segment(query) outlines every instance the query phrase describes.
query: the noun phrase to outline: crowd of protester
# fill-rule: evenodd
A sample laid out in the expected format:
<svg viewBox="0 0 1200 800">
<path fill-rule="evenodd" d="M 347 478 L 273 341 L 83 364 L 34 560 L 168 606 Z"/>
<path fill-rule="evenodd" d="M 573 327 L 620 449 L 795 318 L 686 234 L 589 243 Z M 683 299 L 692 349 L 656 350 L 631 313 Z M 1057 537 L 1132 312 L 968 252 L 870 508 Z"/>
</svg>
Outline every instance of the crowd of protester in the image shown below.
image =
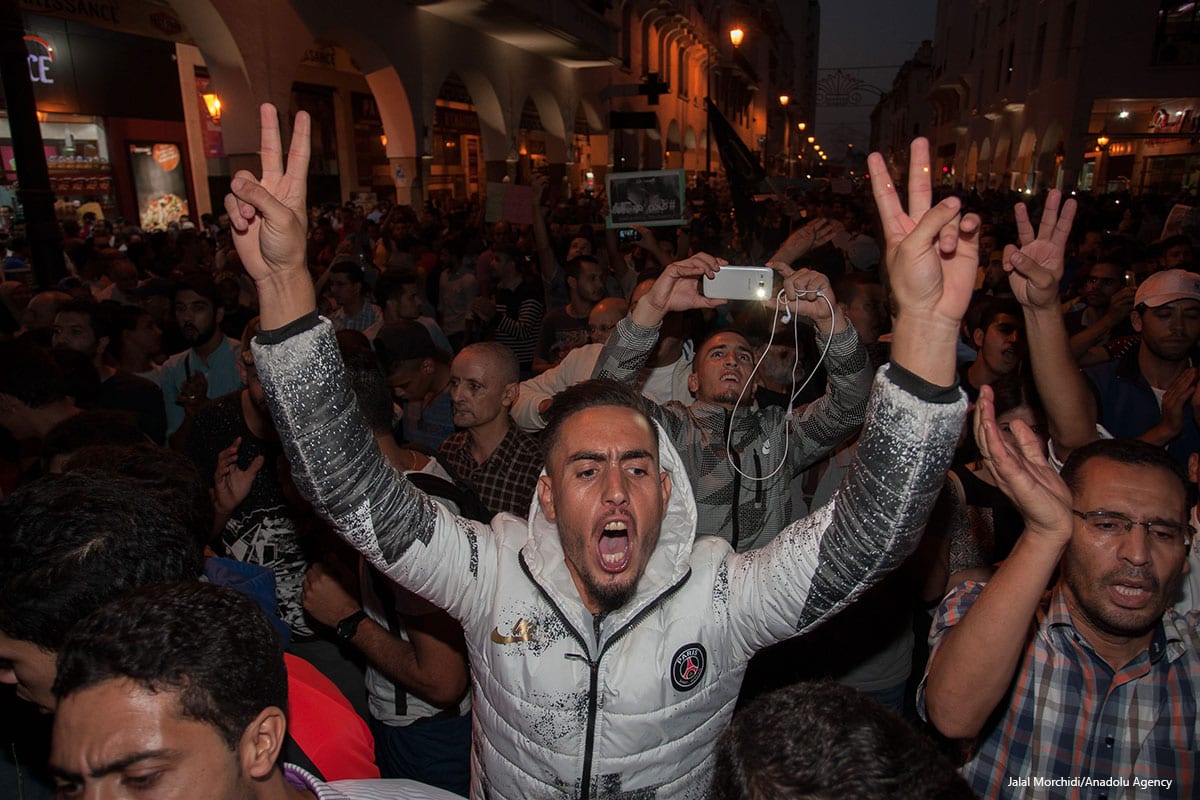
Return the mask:
<svg viewBox="0 0 1200 800">
<path fill-rule="evenodd" d="M 69 275 L 54 286 L 33 287 L 22 231 L 9 231 L 0 301 L 0 680 L 17 688 L 0 698 L 0 795 L 74 797 L 105 779 L 189 783 L 198 767 L 113 746 L 106 727 L 122 717 L 204 723 L 197 759 L 233 752 L 259 788 L 285 786 L 329 797 L 509 796 L 507 768 L 528 770 L 532 795 L 618 797 L 622 771 L 655 773 L 655 757 L 713 771 L 712 796 L 1047 797 L 1034 779 L 1065 779 L 1053 796 L 1190 797 L 1200 790 L 1200 559 L 1192 546 L 1200 465 L 1200 246 L 1194 226 L 1162 238 L 1167 211 L 1196 198 L 935 191 L 911 195 L 908 217 L 886 175 L 840 195 L 821 185 L 760 202 L 757 231 L 736 229 L 725 193 L 692 187 L 688 226 L 644 228 L 628 243 L 603 225 L 604 198 L 561 192 L 535 175 L 532 226 L 485 220 L 481 202 L 308 208 L 302 259 L 333 344 L 283 325 L 297 351 L 260 332 L 281 329 L 243 246 L 239 206 L 155 233 L 94 218 L 62 225 Z M 780 634 L 775 600 L 756 599 L 740 634 L 749 668 L 708 641 L 666 663 L 626 663 L 685 693 L 706 670 L 734 676 L 741 709 L 714 757 L 678 755 L 668 742 L 640 742 L 642 761 L 606 760 L 600 786 L 542 774 L 562 756 L 530 741 L 566 737 L 550 713 L 506 744 L 490 741 L 506 711 L 479 687 L 512 693 L 511 667 L 484 647 L 536 647 L 551 621 L 523 612 L 494 627 L 467 604 L 468 588 L 388 553 L 376 504 L 397 503 L 418 542 L 458 529 L 476 561 L 569 516 L 548 482 L 564 415 L 612 389 L 592 378 L 633 386 L 671 451 L 673 488 L 662 535 L 719 537 L 739 559 L 712 578 L 712 603 L 738 604 L 729 584 L 780 557 L 815 565 L 800 623 Z M 978 256 L 949 381 L 904 373 L 933 408 L 958 399 L 954 378 L 978 413 L 949 432 L 953 456 L 927 490 L 879 452 L 895 444 L 871 425 L 896 389 L 883 378 L 907 299 L 898 284 L 922 218 L 953 194 L 956 235 Z M 927 498 L 915 522 L 921 540 L 882 565 L 820 543 L 861 501 L 866 464 L 886 466 L 860 527 L 881 542 L 911 521 L 887 505 Z M 779 273 L 787 303 L 727 302 L 699 294 L 696 280 L 726 264 L 765 264 Z M 439 504 L 436 523 L 376 489 L 393 471 Z M 340 356 L 353 403 L 335 408 L 313 389 L 332 384 L 313 352 Z M 619 520 L 597 535 L 602 562 L 623 566 L 639 545 Z M 596 626 L 635 599 L 635 586 L 557 627 Z M 532 584 L 555 558 L 579 564 L 567 541 L 521 558 Z M 560 678 L 524 674 L 529 699 Z M 581 642 L 577 658 L 596 675 L 601 656 Z M 923 245 L 953 255 L 946 232 Z M 931 431 L 952 417 L 920 411 Z M 203 780 L 242 780 L 238 770 Z"/>
</svg>

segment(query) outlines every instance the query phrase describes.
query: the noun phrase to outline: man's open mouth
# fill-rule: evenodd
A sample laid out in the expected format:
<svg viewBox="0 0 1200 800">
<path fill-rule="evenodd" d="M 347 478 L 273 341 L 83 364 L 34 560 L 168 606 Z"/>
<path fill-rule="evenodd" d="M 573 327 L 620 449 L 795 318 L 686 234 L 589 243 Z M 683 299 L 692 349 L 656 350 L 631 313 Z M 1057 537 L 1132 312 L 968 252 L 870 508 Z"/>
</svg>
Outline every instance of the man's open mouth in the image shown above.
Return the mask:
<svg viewBox="0 0 1200 800">
<path fill-rule="evenodd" d="M 1134 582 L 1121 582 L 1110 584 L 1110 593 L 1116 603 L 1122 607 L 1133 608 L 1141 607 L 1148 603 L 1153 594 L 1152 587 L 1146 583 Z"/>
<path fill-rule="evenodd" d="M 597 543 L 597 552 L 601 566 L 606 572 L 617 573 L 626 569 L 629 564 L 632 554 L 632 550 L 628 523 L 623 520 L 612 520 L 605 524 Z"/>
</svg>

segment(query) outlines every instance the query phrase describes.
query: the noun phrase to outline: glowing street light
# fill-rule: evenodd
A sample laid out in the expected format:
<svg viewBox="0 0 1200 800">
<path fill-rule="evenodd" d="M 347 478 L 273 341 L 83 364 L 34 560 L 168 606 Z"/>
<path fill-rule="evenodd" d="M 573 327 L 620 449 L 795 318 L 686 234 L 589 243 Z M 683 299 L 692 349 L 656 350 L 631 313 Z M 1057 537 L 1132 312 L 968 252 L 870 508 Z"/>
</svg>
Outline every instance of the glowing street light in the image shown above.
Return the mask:
<svg viewBox="0 0 1200 800">
<path fill-rule="evenodd" d="M 785 94 L 779 94 L 779 102 L 781 106 L 786 107 L 789 103 L 790 99 L 789 95 Z"/>
<path fill-rule="evenodd" d="M 799 122 L 798 125 L 798 130 L 803 131 L 805 131 L 808 125 L 804 122 Z"/>
<path fill-rule="evenodd" d="M 808 138 L 807 136 L 807 141 L 809 144 L 813 144 L 816 142 L 815 137 L 816 136 L 809 136 Z"/>
<path fill-rule="evenodd" d="M 740 46 L 744 38 L 745 34 L 744 30 L 739 26 L 734 26 L 729 32 L 730 41 L 735 48 Z"/>
</svg>

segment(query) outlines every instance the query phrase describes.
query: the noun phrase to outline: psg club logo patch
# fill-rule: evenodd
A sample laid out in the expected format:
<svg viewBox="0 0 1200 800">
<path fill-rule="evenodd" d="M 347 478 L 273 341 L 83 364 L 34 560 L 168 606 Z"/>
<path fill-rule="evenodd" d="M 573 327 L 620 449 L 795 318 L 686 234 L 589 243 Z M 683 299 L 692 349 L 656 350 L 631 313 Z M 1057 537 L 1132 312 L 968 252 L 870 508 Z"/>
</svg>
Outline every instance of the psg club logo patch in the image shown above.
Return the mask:
<svg viewBox="0 0 1200 800">
<path fill-rule="evenodd" d="M 676 691 L 685 692 L 691 690 L 698 684 L 706 672 L 707 662 L 707 654 L 705 648 L 699 643 L 692 643 L 682 646 L 673 656 L 670 667 L 671 682 Z"/>
</svg>

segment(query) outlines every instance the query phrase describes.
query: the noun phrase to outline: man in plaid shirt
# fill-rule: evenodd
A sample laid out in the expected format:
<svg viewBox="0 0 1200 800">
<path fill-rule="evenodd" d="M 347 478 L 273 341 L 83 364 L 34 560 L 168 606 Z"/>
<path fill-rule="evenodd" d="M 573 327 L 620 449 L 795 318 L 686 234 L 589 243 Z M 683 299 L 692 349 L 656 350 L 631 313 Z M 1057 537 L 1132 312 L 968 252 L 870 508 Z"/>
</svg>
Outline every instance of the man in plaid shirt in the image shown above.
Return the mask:
<svg viewBox="0 0 1200 800">
<path fill-rule="evenodd" d="M 931 659 L 918 696 L 918 709 L 946 736 L 974 741 L 962 774 L 984 798 L 1192 798 L 1200 788 L 1195 769 L 1200 762 L 1200 727 L 1196 717 L 1200 694 L 1200 611 L 1181 615 L 1170 609 L 1180 588 L 1191 540 L 1185 478 L 1166 451 L 1136 440 L 1101 440 L 1074 451 L 1059 478 L 1038 453 L 1039 442 L 1028 428 L 1017 422 L 1017 443 L 984 449 L 985 461 L 1024 463 L 1018 480 L 999 483 L 1023 511 L 1026 529 L 1011 554 L 986 584 L 966 582 L 943 599 L 931 635 Z M 1059 570 L 1048 598 L 1043 592 Z M 992 404 L 990 388 L 980 402 Z"/>
<path fill-rule="evenodd" d="M 464 487 L 474 491 L 486 509 L 493 515 L 504 512 L 527 518 L 544 461 L 537 440 L 517 427 L 510 418 L 510 410 L 518 394 L 520 377 L 517 359 L 511 348 L 497 342 L 482 342 L 465 347 L 452 362 L 449 388 L 453 405 L 453 419 L 458 431 L 444 440 L 439 449 L 439 460 Z"/>
</svg>

